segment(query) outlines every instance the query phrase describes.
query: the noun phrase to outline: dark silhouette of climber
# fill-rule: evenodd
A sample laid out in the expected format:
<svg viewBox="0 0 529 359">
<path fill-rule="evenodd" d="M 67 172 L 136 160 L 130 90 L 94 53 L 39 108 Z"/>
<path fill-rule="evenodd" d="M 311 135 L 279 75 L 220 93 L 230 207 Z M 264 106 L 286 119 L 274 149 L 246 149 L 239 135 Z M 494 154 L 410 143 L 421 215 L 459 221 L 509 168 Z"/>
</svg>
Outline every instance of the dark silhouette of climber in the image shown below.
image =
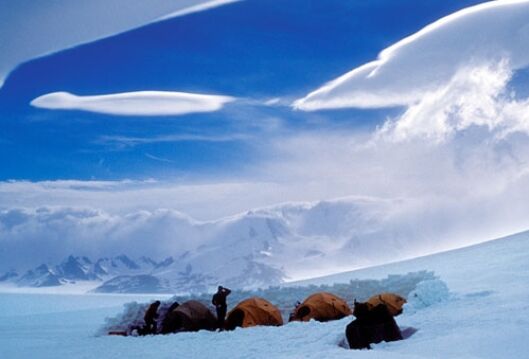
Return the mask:
<svg viewBox="0 0 529 359">
<path fill-rule="evenodd" d="M 157 325 L 156 320 L 158 317 L 158 312 L 157 312 L 160 305 L 160 301 L 156 301 L 150 305 L 146 311 L 144 317 L 145 325 L 142 331 L 146 334 L 156 334 L 157 330 Z"/>
<path fill-rule="evenodd" d="M 370 343 L 378 343 L 382 341 L 390 342 L 403 339 L 400 329 L 392 315 L 390 313 L 386 305 L 380 304 L 375 307 L 370 308 L 367 303 L 360 303 L 355 301 L 353 315 L 357 318 L 346 327 L 346 337 L 351 349 L 371 349 Z"/>
<path fill-rule="evenodd" d="M 227 311 L 227 305 L 226 300 L 227 296 L 231 293 L 230 289 L 219 286 L 217 292 L 213 295 L 212 300 L 212 304 L 216 307 L 217 321 L 217 327 L 222 331 L 224 328 L 224 324 L 225 318 Z"/>
<path fill-rule="evenodd" d="M 294 309 L 289 315 L 289 322 L 293 321 L 295 319 L 297 312 L 297 310 L 301 304 L 301 302 L 300 301 L 296 301 L 294 308 Z"/>
</svg>

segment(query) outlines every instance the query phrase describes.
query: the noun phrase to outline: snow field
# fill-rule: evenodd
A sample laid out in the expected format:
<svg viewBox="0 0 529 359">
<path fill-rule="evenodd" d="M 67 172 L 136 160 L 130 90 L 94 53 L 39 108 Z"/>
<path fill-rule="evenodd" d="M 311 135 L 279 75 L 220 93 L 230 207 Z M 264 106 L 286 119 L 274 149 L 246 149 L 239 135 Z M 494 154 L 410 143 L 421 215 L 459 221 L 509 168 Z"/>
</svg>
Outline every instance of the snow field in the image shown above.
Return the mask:
<svg viewBox="0 0 529 359">
<path fill-rule="evenodd" d="M 148 297 L 98 296 L 97 303 L 87 296 L 70 296 L 71 305 L 64 310 L 64 299 L 34 295 L 18 302 L 26 309 L 31 301 L 39 302 L 46 299 L 46 306 L 54 307 L 44 314 L 41 310 L 19 310 L 15 305 L 5 305 L 0 317 L 0 345 L 2 358 L 59 358 L 64 357 L 87 358 L 145 357 L 168 358 L 182 357 L 187 358 L 366 358 L 525 358 L 529 352 L 529 343 L 525 338 L 529 330 L 529 287 L 529 233 L 522 234 L 463 249 L 389 265 L 317 279 L 304 285 L 343 282 L 364 278 L 384 278 L 390 273 L 404 273 L 426 269 L 435 271 L 442 280 L 429 279 L 420 283 L 409 295 L 410 301 L 402 315 L 396 318 L 399 326 L 420 329 L 411 337 L 405 341 L 377 344 L 372 351 L 351 351 L 338 346 L 344 338 L 345 327 L 353 318 L 327 323 L 289 323 L 281 327 L 258 327 L 218 333 L 206 331 L 159 336 L 131 337 L 95 336 L 105 317 L 114 316 L 124 310 L 122 304 L 134 300 L 145 303 L 153 299 Z M 1 294 L 0 299 L 5 303 L 5 295 Z"/>
</svg>

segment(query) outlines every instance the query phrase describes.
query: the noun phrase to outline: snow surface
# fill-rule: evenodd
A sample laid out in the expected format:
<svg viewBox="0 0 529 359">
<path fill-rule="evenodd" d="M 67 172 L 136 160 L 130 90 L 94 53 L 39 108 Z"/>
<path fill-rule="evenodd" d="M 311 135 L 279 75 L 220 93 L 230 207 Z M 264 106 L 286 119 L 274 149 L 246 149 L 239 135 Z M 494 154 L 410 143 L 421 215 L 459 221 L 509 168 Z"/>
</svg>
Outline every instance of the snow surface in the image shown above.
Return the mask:
<svg viewBox="0 0 529 359">
<path fill-rule="evenodd" d="M 3 310 L 0 314 L 0 345 L 3 357 L 29 358 L 37 356 L 44 358 L 68 357 L 85 358 L 141 357 L 172 358 L 176 357 L 197 358 L 213 357 L 220 358 L 348 358 L 352 357 L 383 358 L 524 358 L 529 350 L 529 343 L 525 338 L 529 330 L 529 307 L 526 302 L 529 294 L 529 231 L 521 234 L 467 248 L 389 265 L 312 280 L 302 284 L 344 282 L 357 278 L 381 278 L 391 274 L 427 269 L 434 270 L 448 286 L 450 294 L 440 282 L 424 282 L 415 289 L 416 297 L 410 293 L 410 303 L 396 320 L 400 326 L 412 326 L 420 330 L 405 341 L 377 344 L 372 351 L 349 351 L 339 345 L 344 338 L 345 327 L 351 318 L 328 323 L 290 323 L 282 327 L 261 327 L 218 333 L 211 332 L 185 333 L 164 336 L 128 337 L 94 336 L 106 316 L 112 316 L 121 311 L 120 304 L 137 298 L 126 296 L 57 296 L 27 295 L 16 297 L 11 294 L 1 294 L 0 299 Z M 142 301 L 147 302 L 155 298 L 143 297 Z"/>
</svg>

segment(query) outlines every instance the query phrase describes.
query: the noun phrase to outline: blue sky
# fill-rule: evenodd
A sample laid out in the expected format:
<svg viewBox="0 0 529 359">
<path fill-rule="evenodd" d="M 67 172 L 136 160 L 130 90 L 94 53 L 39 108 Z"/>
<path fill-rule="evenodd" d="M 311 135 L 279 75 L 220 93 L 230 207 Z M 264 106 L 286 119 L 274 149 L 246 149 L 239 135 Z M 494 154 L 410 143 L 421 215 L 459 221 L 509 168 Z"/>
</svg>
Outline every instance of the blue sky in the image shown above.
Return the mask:
<svg viewBox="0 0 529 359">
<path fill-rule="evenodd" d="M 292 111 L 290 102 L 335 77 L 374 58 L 384 48 L 435 20 L 477 1 L 373 1 L 368 4 L 358 1 L 273 1 L 249 0 L 149 25 L 118 35 L 24 63 L 10 74 L 0 92 L 0 118 L 3 124 L 0 139 L 0 180 L 15 179 L 44 180 L 67 179 L 131 179 L 216 176 L 247 171 L 247 163 L 257 163 L 267 156 L 268 140 L 301 131 L 354 130 L 371 129 L 401 109 L 320 111 L 311 113 Z M 141 90 L 177 91 L 234 96 L 242 100 L 213 113 L 172 116 L 116 116 L 77 111 L 58 111 L 32 107 L 28 104 L 37 96 L 57 91 L 65 91 L 79 95 L 97 95 Z M 144 144 L 122 145 L 117 138 L 144 138 Z M 268 106 L 263 103 L 273 98 L 282 98 L 280 105 Z M 195 135 L 207 136 L 208 140 L 192 140 Z"/>
</svg>

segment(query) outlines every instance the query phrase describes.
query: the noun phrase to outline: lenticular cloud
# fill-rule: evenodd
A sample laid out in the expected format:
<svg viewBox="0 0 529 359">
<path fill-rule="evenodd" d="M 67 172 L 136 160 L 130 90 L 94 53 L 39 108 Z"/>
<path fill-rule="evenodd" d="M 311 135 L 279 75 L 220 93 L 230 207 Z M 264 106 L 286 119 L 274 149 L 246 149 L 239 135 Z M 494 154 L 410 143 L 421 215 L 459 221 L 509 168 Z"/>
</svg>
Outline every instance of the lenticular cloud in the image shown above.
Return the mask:
<svg viewBox="0 0 529 359">
<path fill-rule="evenodd" d="M 378 59 L 363 65 L 330 82 L 301 99 L 294 102 L 294 107 L 305 111 L 347 107 L 370 108 L 403 105 L 411 105 L 422 99 L 423 95 L 444 86 L 462 69 L 474 65 L 480 66 L 507 60 L 513 71 L 529 66 L 529 0 L 511 0 L 509 1 L 495 1 L 467 8 L 439 20 L 427 26 L 418 32 L 398 42 L 380 53 Z"/>
<path fill-rule="evenodd" d="M 140 91 L 133 92 L 91 96 L 78 96 L 65 92 L 57 92 L 44 95 L 37 98 L 31 101 L 31 105 L 39 108 L 69 110 L 79 110 L 107 114 L 117 115 L 142 116 L 184 115 L 184 114 L 204 112 L 212 112 L 220 110 L 225 104 L 235 100 L 235 98 L 227 96 L 161 91 Z"/>
</svg>

